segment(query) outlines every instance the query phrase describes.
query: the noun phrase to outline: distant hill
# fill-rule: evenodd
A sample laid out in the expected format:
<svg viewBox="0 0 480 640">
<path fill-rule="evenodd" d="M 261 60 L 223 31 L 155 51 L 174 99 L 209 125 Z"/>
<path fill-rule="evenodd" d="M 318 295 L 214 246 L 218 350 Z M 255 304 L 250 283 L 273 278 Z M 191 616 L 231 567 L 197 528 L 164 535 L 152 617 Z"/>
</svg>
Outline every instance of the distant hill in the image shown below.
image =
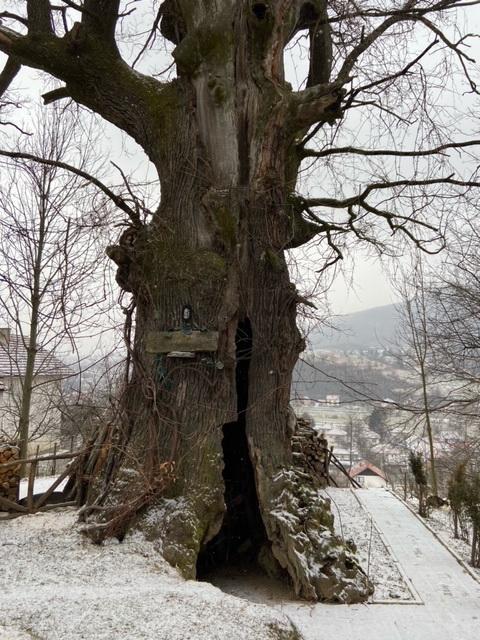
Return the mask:
<svg viewBox="0 0 480 640">
<path fill-rule="evenodd" d="M 336 351 L 344 351 L 389 348 L 395 340 L 397 334 L 400 319 L 396 305 L 392 304 L 373 308 L 338 317 L 335 322 L 337 329 L 322 328 L 313 330 L 308 337 L 309 348 L 313 350 L 322 349 Z"/>
</svg>

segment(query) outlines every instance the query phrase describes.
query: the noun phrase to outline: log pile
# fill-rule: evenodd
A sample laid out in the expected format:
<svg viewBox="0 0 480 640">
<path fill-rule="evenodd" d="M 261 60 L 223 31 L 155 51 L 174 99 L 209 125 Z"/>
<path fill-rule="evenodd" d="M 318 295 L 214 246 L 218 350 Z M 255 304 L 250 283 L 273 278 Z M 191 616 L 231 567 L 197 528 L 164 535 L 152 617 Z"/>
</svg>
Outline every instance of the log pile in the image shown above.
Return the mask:
<svg viewBox="0 0 480 640">
<path fill-rule="evenodd" d="M 329 456 L 328 443 L 323 434 L 318 434 L 307 419 L 297 418 L 295 431 L 292 437 L 292 452 L 295 466 L 299 468 L 305 473 L 311 476 L 314 483 L 319 488 L 328 486 L 329 482 L 328 468 L 329 460 Z"/>
<path fill-rule="evenodd" d="M 270 507 L 264 519 L 268 537 L 271 542 L 271 554 L 268 558 L 269 566 L 275 567 L 275 562 L 289 573 L 296 595 L 305 599 L 352 604 L 366 601 L 373 590 L 371 583 L 361 567 L 352 547 L 334 533 L 334 521 L 328 496 L 323 490 L 329 483 L 328 465 L 334 458 L 322 433 L 318 434 L 309 420 L 297 418 L 289 422 L 292 452 L 292 464 L 279 470 L 269 482 L 264 474 L 259 476 L 258 489 L 262 502 Z M 254 459 L 254 464 L 259 465 L 258 460 Z"/>
<path fill-rule="evenodd" d="M 0 466 L 0 496 L 14 502 L 17 500 L 20 480 L 20 464 L 2 469 Z M 18 447 L 6 444 L 0 444 L 0 465 L 12 462 L 19 459 L 19 451 Z"/>
</svg>

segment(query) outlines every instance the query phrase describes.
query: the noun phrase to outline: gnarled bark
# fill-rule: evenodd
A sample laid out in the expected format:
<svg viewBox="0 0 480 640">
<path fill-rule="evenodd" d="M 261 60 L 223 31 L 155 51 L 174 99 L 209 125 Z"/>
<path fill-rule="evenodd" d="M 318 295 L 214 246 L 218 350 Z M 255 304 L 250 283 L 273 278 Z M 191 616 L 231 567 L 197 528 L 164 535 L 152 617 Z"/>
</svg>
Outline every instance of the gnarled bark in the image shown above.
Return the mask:
<svg viewBox="0 0 480 640">
<path fill-rule="evenodd" d="M 297 292 L 290 281 L 284 253 L 293 237 L 292 216 L 287 203 L 295 177 L 295 127 L 290 128 L 289 116 L 297 114 L 302 128 L 313 109 L 325 108 L 313 98 L 305 113 L 298 107 L 282 77 L 282 31 L 291 15 L 270 9 L 259 19 L 246 2 L 236 9 L 223 2 L 221 10 L 205 12 L 202 4 L 184 14 L 176 32 L 187 29 L 174 54 L 181 75 L 176 88 L 180 107 L 170 115 L 176 138 L 161 147 L 162 204 L 151 226 L 140 230 L 129 257 L 128 289 L 134 292 L 137 308 L 135 359 L 136 433 L 142 424 L 147 456 L 152 456 L 151 466 L 175 452 L 177 481 L 170 494 L 145 516 L 143 526 L 161 541 L 163 554 L 187 576 L 194 577 L 199 554 L 201 567 L 236 554 L 241 546 L 249 555 L 268 550 L 291 578 L 297 594 L 307 598 L 351 602 L 366 599 L 370 585 L 349 550 L 334 536 L 328 502 L 321 498 L 311 479 L 300 473 L 293 463 L 289 406 L 291 372 L 303 344 L 295 323 Z M 197 330 L 219 331 L 219 351 L 187 360 L 145 353 L 148 332 L 179 329 L 183 306 L 190 305 Z M 268 39 L 278 38 L 278 51 Z M 327 107 L 338 98 L 323 99 Z M 236 447 L 237 459 L 233 461 L 231 446 Z"/>
<path fill-rule="evenodd" d="M 112 45 L 115 11 L 100 15 L 96 6 L 110 3 L 86 2 L 81 25 L 61 40 L 44 31 L 22 38 L 9 34 L 11 55 L 59 76 L 66 84 L 65 92 L 128 132 L 141 144 L 159 172 L 162 196 L 160 206 L 148 226 L 134 221 L 131 234 L 108 253 L 119 264 L 118 282 L 133 295 L 136 312 L 132 359 L 133 371 L 124 395 L 126 433 L 121 454 L 124 466 L 134 466 L 150 482 L 163 460 L 174 460 L 176 481 L 143 517 L 143 528 L 160 541 L 164 556 L 190 578 L 196 575 L 197 561 L 205 563 L 247 550 L 248 554 L 267 556 L 290 576 L 297 594 L 309 599 L 354 602 L 366 599 L 371 588 L 349 549 L 334 535 L 328 502 L 320 496 L 312 478 L 297 468 L 292 455 L 292 421 L 289 404 L 292 369 L 304 345 L 296 325 L 297 292 L 290 280 L 284 252 L 297 241 L 292 201 L 300 158 L 295 147 L 300 134 L 313 123 L 337 118 L 342 90 L 317 68 L 330 46 L 313 30 L 317 50 L 309 89 L 295 94 L 283 78 L 283 50 L 300 19 L 303 2 L 287 0 L 272 3 L 167 0 L 162 32 L 176 44 L 174 55 L 180 77 L 166 86 L 129 69 Z M 193 352 L 192 358 L 148 350 L 152 335 L 181 329 L 185 306 L 193 312 L 193 331 L 218 332 L 218 349 L 213 352 Z M 112 496 L 128 495 L 128 484 L 120 473 Z M 310 3 L 324 12 L 323 0 Z M 316 77 L 327 84 L 314 85 Z"/>
</svg>

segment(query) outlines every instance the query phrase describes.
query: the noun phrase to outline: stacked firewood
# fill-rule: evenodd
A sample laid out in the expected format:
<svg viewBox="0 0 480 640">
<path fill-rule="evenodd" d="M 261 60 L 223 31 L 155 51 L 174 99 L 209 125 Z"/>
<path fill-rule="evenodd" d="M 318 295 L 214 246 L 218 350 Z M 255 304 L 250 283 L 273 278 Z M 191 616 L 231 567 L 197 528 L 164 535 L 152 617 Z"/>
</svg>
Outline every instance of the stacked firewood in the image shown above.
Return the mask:
<svg viewBox="0 0 480 640">
<path fill-rule="evenodd" d="M 18 490 L 20 479 L 20 464 L 3 468 L 0 466 L 0 496 L 12 501 L 17 501 Z M 6 444 L 0 444 L 0 465 L 13 462 L 19 459 L 19 451 L 18 447 Z"/>
<path fill-rule="evenodd" d="M 326 486 L 329 484 L 328 475 L 328 462 L 329 456 L 328 443 L 323 434 L 319 434 L 312 426 L 308 420 L 301 418 L 297 418 L 295 431 L 292 437 L 292 449 L 295 466 L 300 467 L 303 472 L 311 476 L 314 480 L 316 485 L 321 486 Z"/>
</svg>

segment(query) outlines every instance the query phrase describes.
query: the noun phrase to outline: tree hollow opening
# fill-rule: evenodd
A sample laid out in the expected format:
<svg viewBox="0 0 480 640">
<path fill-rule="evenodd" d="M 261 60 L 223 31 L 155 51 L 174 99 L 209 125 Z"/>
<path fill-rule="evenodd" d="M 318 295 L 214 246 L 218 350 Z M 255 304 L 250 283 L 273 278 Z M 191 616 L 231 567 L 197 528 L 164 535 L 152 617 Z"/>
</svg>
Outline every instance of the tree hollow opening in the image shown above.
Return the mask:
<svg viewBox="0 0 480 640">
<path fill-rule="evenodd" d="M 249 367 L 252 349 L 252 332 L 250 323 L 247 319 L 239 323 L 236 336 L 236 375 L 237 409 L 238 417 L 236 422 L 226 423 L 223 427 L 223 445 L 225 496 L 226 511 L 220 531 L 205 547 L 199 554 L 197 562 L 197 578 L 205 579 L 226 566 L 239 568 L 255 564 L 260 550 L 267 538 L 259 507 L 253 467 L 250 457 L 246 432 L 246 411 L 248 404 Z"/>
<path fill-rule="evenodd" d="M 260 20 L 264 20 L 266 16 L 268 9 L 268 5 L 264 3 L 257 2 L 252 5 L 252 11 L 255 16 Z"/>
</svg>

